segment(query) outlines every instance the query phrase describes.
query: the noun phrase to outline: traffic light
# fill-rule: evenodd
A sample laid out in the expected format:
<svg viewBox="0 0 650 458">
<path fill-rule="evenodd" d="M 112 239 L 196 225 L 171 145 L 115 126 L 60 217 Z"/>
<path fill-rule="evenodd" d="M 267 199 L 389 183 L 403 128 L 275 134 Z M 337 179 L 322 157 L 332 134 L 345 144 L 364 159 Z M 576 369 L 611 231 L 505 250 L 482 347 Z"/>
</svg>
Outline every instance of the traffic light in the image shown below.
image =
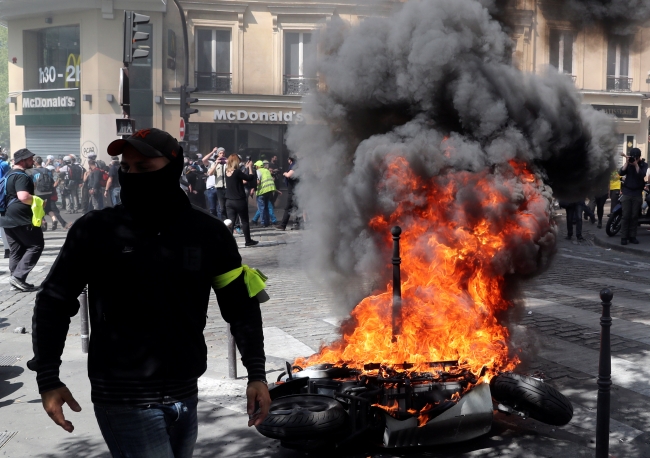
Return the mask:
<svg viewBox="0 0 650 458">
<path fill-rule="evenodd" d="M 195 87 L 190 87 L 183 85 L 180 88 L 180 116 L 187 122 L 191 114 L 198 113 L 199 110 L 191 107 L 191 104 L 199 101 L 199 98 L 192 97 L 191 93 L 197 90 Z"/>
<path fill-rule="evenodd" d="M 142 24 L 148 24 L 150 20 L 150 17 L 130 11 L 125 11 L 124 32 L 124 45 L 123 62 L 127 65 L 133 62 L 133 59 L 148 57 L 149 53 L 149 50 L 139 49 L 136 43 L 139 41 L 143 41 L 149 39 L 149 33 L 137 31 L 137 25 Z"/>
</svg>

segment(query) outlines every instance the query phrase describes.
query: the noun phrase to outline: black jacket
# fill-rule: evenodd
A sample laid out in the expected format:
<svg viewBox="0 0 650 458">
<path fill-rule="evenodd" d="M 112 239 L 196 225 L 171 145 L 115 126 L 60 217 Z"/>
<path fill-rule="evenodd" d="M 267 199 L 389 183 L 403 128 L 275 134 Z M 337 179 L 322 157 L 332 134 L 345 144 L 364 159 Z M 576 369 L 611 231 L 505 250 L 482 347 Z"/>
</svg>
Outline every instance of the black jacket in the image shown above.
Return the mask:
<svg viewBox="0 0 650 458">
<path fill-rule="evenodd" d="M 33 321 L 33 341 L 34 357 L 27 366 L 36 373 L 40 393 L 65 385 L 59 380 L 59 367 L 70 320 L 79 310 L 78 297 L 87 284 L 91 327 L 88 367 L 93 403 L 138 405 L 184 399 L 197 393 L 197 379 L 206 369 L 207 350 L 203 334 L 213 277 L 241 266 L 241 259 L 234 239 L 223 223 L 210 215 L 192 207 L 187 203 L 161 231 L 148 232 L 137 224 L 122 205 L 88 213 L 74 224 L 58 257 L 36 298 Z M 228 286 L 216 291 L 222 316 L 229 323 L 251 380 L 264 380 L 265 362 L 260 306 L 256 298 L 249 298 L 242 276 Z M 209 238 L 196 238 L 197 234 L 214 234 Z"/>
<path fill-rule="evenodd" d="M 648 164 L 644 162 L 639 164 L 639 170 L 638 174 L 633 164 L 628 165 L 626 170 L 619 169 L 619 175 L 626 177 L 622 184 L 622 194 L 629 196 L 642 196 L 642 192 L 646 183 L 645 184 L 644 178 L 648 169 Z"/>
</svg>

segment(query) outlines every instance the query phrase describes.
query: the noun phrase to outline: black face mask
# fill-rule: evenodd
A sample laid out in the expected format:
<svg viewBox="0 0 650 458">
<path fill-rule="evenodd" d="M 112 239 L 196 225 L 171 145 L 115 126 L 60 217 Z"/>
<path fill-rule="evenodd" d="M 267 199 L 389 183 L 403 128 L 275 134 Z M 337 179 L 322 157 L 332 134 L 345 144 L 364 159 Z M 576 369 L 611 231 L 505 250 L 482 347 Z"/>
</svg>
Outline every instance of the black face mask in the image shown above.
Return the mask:
<svg viewBox="0 0 650 458">
<path fill-rule="evenodd" d="M 152 222 L 169 217 L 169 211 L 184 205 L 190 206 L 186 196 L 179 186 L 179 180 L 183 167 L 183 161 L 177 160 L 171 162 L 161 169 L 153 172 L 141 173 L 127 173 L 119 169 L 118 173 L 121 190 L 120 195 L 122 203 L 136 219 L 146 218 Z"/>
</svg>

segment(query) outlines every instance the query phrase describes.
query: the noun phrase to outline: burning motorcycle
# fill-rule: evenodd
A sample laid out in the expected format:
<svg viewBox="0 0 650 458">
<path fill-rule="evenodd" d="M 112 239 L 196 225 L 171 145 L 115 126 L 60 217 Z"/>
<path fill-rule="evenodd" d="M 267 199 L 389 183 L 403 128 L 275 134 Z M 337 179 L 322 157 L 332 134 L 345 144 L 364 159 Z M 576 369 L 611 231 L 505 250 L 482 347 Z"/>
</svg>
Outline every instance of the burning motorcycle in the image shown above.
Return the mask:
<svg viewBox="0 0 650 458">
<path fill-rule="evenodd" d="M 617 235 L 621 228 L 622 212 L 622 207 L 621 203 L 618 203 L 609 217 L 607 221 L 605 229 L 608 236 L 612 237 Z M 648 205 L 645 214 L 643 212 L 643 207 L 641 211 L 638 222 L 639 225 L 650 225 L 650 186 L 644 187 L 645 197 L 644 201 Z"/>
<path fill-rule="evenodd" d="M 256 428 L 264 436 L 280 440 L 284 448 L 307 449 L 331 445 L 340 446 L 359 438 L 387 448 L 439 445 L 469 440 L 487 433 L 491 429 L 494 410 L 509 414 L 516 414 L 553 425 L 565 425 L 572 419 L 573 411 L 570 401 L 556 390 L 539 379 L 508 372 L 493 377 L 489 383 L 483 383 L 458 361 L 429 362 L 430 370 L 426 372 L 413 371 L 409 363 L 391 367 L 378 364 L 366 364 L 363 370 L 329 364 L 314 365 L 305 369 L 287 364 L 287 371 L 280 375 L 277 382 L 270 384 L 272 402 L 268 418 Z"/>
</svg>

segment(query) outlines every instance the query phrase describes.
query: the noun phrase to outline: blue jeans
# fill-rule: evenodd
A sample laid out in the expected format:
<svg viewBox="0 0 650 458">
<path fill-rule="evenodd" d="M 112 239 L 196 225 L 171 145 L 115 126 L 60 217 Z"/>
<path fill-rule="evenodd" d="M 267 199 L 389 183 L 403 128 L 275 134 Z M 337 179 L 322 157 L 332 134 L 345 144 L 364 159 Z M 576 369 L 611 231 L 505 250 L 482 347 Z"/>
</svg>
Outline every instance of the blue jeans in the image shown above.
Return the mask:
<svg viewBox="0 0 650 458">
<path fill-rule="evenodd" d="M 274 213 L 274 208 L 273 204 L 269 199 L 268 206 L 268 210 L 271 222 L 273 224 L 277 223 L 277 219 Z M 257 222 L 259 219 L 261 215 L 260 209 L 258 203 L 258 208 L 253 218 L 252 219 L 253 222 Z"/>
<path fill-rule="evenodd" d="M 119 187 L 114 187 L 116 188 L 112 188 L 109 194 L 110 197 L 113 205 L 114 206 L 121 204 L 120 196 L 120 192 L 121 188 Z"/>
<path fill-rule="evenodd" d="M 216 216 L 221 219 L 220 215 L 218 215 L 220 208 L 218 208 L 218 199 L 217 192 L 216 188 L 211 188 L 204 191 L 207 199 L 209 212 L 214 216 Z"/>
<path fill-rule="evenodd" d="M 196 441 L 198 429 L 197 414 L 197 395 L 188 399 L 170 404 L 153 404 L 141 407 L 114 405 L 94 405 L 95 414 L 104 439 L 113 457 L 128 458 L 191 458 Z"/>
<path fill-rule="evenodd" d="M 260 196 L 258 195 L 257 199 L 258 207 L 258 211 L 261 216 L 261 222 L 262 226 L 268 226 L 270 223 L 269 219 L 270 213 L 269 209 L 270 203 L 270 193 L 267 193 Z"/>
</svg>

